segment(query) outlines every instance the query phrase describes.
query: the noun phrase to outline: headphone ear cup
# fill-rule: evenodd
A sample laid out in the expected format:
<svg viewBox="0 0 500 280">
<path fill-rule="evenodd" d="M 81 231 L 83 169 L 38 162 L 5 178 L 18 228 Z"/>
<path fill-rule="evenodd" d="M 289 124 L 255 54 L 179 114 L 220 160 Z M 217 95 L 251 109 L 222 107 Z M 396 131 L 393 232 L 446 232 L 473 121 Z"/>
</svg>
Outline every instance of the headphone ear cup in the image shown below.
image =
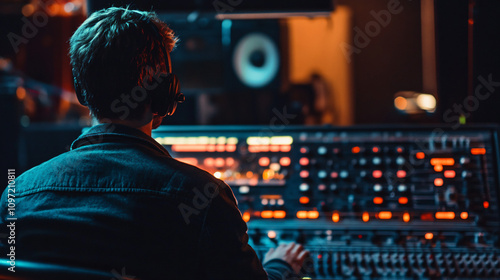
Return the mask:
<svg viewBox="0 0 500 280">
<path fill-rule="evenodd" d="M 176 101 L 177 96 L 180 92 L 180 85 L 179 80 L 175 74 L 170 74 L 171 79 L 170 82 L 169 90 L 168 94 L 168 98 L 167 105 L 168 103 L 167 115 L 171 116 L 175 112 L 177 105 L 177 99 Z"/>
<path fill-rule="evenodd" d="M 179 84 L 179 80 L 175 74 L 169 74 L 163 78 L 163 80 L 154 91 L 152 94 L 151 103 L 152 112 L 157 114 L 161 116 L 172 115 L 176 108 L 177 103 L 175 99 L 180 89 Z"/>
</svg>

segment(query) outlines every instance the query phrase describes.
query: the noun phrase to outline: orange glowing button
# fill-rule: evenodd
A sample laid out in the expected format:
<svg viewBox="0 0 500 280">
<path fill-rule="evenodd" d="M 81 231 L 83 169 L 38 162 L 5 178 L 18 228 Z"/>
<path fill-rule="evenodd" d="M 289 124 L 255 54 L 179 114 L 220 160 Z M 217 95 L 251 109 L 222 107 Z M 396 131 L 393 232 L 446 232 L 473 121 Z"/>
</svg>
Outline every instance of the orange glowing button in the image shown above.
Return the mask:
<svg viewBox="0 0 500 280">
<path fill-rule="evenodd" d="M 456 176 L 456 172 L 453 170 L 446 170 L 444 173 L 444 177 L 447 178 L 454 178 Z"/>
<path fill-rule="evenodd" d="M 289 157 L 284 157 L 280 159 L 279 162 L 282 165 L 280 166 L 285 166 L 285 167 L 290 165 L 291 163 L 291 161 Z"/>
<path fill-rule="evenodd" d="M 267 145 L 260 145 L 259 150 L 262 152 L 269 152 L 269 146 Z"/>
<path fill-rule="evenodd" d="M 253 145 L 248 147 L 248 151 L 251 153 L 256 153 L 260 152 L 260 150 L 258 146 Z"/>
<path fill-rule="evenodd" d="M 361 148 L 360 150 L 360 147 L 356 146 L 352 148 L 352 153 L 356 153 L 355 154 L 360 152 Z"/>
<path fill-rule="evenodd" d="M 206 158 L 204 161 L 204 165 L 210 167 L 208 166 L 213 166 L 215 162 L 216 161 L 212 158 Z"/>
<path fill-rule="evenodd" d="M 369 214 L 368 212 L 364 212 L 362 215 L 362 219 L 364 222 L 368 222 L 370 218 Z"/>
<path fill-rule="evenodd" d="M 236 149 L 236 145 L 235 145 L 229 144 L 231 145 L 226 145 L 226 151 L 229 152 L 234 152 Z"/>
<path fill-rule="evenodd" d="M 309 164 L 309 159 L 305 157 L 301 157 L 303 158 L 300 158 L 299 163 L 300 165 L 304 166 Z"/>
<path fill-rule="evenodd" d="M 372 149 L 373 153 L 378 153 L 380 151 L 379 147 L 373 147 Z"/>
<path fill-rule="evenodd" d="M 410 220 L 410 214 L 408 213 L 404 213 L 403 216 L 403 221 L 405 222 L 409 222 Z"/>
<path fill-rule="evenodd" d="M 269 149 L 271 152 L 279 152 L 280 150 L 280 146 L 278 145 L 271 145 Z"/>
<path fill-rule="evenodd" d="M 225 150 L 225 145 L 217 145 L 216 148 L 217 152 L 224 152 Z"/>
<path fill-rule="evenodd" d="M 309 171 L 305 170 L 302 170 L 300 173 L 300 177 L 303 178 L 305 178 L 309 177 Z"/>
<path fill-rule="evenodd" d="M 307 214 L 307 218 L 310 219 L 317 219 L 319 216 L 319 212 L 317 211 L 308 211 Z"/>
<path fill-rule="evenodd" d="M 280 147 L 280 151 L 283 152 L 290 152 L 291 148 L 291 146 L 289 145 L 281 145 Z"/>
<path fill-rule="evenodd" d="M 340 218 L 339 213 L 333 213 L 332 216 L 332 221 L 336 223 L 339 222 Z"/>
<path fill-rule="evenodd" d="M 276 219 L 282 219 L 286 217 L 286 212 L 282 210 L 277 210 L 273 212 L 273 217 Z"/>
<path fill-rule="evenodd" d="M 209 152 L 215 152 L 216 150 L 216 145 L 207 145 L 206 147 L 206 151 Z"/>
<path fill-rule="evenodd" d="M 245 212 L 242 216 L 243 220 L 246 222 L 248 222 L 250 220 L 251 216 L 249 212 Z"/>
<path fill-rule="evenodd" d="M 443 186 L 444 182 L 442 178 L 435 178 L 434 183 L 434 185 L 438 187 Z"/>
<path fill-rule="evenodd" d="M 215 162 L 215 166 L 218 167 L 223 167 L 225 164 L 225 160 L 222 158 L 216 158 L 214 164 Z"/>
<path fill-rule="evenodd" d="M 273 211 L 267 210 L 261 212 L 261 217 L 265 219 L 269 219 L 273 217 Z"/>
<path fill-rule="evenodd" d="M 233 166 L 235 162 L 234 158 L 230 157 L 226 158 L 226 165 L 229 166 Z"/>
<path fill-rule="evenodd" d="M 434 170 L 437 172 L 439 172 L 443 171 L 443 166 L 439 164 L 434 166 Z"/>
<path fill-rule="evenodd" d="M 378 213 L 378 218 L 381 219 L 391 219 L 392 217 L 392 212 L 388 211 L 382 211 Z"/>
<path fill-rule="evenodd" d="M 455 213 L 453 212 L 436 212 L 435 214 L 435 218 L 438 219 L 446 219 L 451 220 L 455 218 Z"/>
<path fill-rule="evenodd" d="M 455 164 L 455 162 L 453 158 L 432 158 L 430 161 L 431 165 L 435 166 L 436 165 L 451 166 Z"/>
<path fill-rule="evenodd" d="M 310 201 L 309 197 L 305 196 L 303 196 L 299 198 L 299 202 L 302 204 L 306 204 L 310 202 Z"/>
<path fill-rule="evenodd" d="M 425 213 L 421 215 L 420 218 L 421 220 L 426 221 L 434 221 L 434 218 L 432 214 L 430 213 Z"/>
<path fill-rule="evenodd" d="M 297 218 L 302 219 L 306 219 L 308 215 L 307 211 L 298 211 L 297 214 Z"/>
<path fill-rule="evenodd" d="M 398 170 L 397 173 L 397 177 L 400 178 L 405 178 L 406 176 L 407 175 L 405 170 Z"/>
<path fill-rule="evenodd" d="M 402 147 L 398 147 L 397 150 L 398 153 L 402 153 L 403 152 L 403 148 Z"/>
<path fill-rule="evenodd" d="M 407 204 L 408 202 L 408 198 L 406 197 L 400 197 L 398 200 L 399 203 L 402 204 Z"/>
<path fill-rule="evenodd" d="M 424 236 L 425 239 L 429 240 L 433 239 L 434 235 L 433 237 L 433 233 L 426 233 Z"/>
<path fill-rule="evenodd" d="M 419 159 L 424 159 L 425 157 L 425 153 L 423 152 L 417 152 L 416 154 L 416 158 Z"/>
<path fill-rule="evenodd" d="M 373 199 L 373 203 L 376 204 L 382 204 L 384 200 L 383 199 L 382 197 L 376 197 Z"/>
<path fill-rule="evenodd" d="M 271 230 L 271 231 L 268 232 L 268 237 L 271 239 L 273 239 L 277 237 L 277 236 L 276 232 Z"/>
<path fill-rule="evenodd" d="M 468 218 L 468 212 L 461 212 L 460 216 L 462 220 L 463 218 L 464 220 Z"/>
<path fill-rule="evenodd" d="M 486 209 L 489 208 L 489 202 L 488 201 L 484 201 L 483 203 L 483 207 Z"/>
<path fill-rule="evenodd" d="M 471 154 L 476 155 L 484 155 L 486 153 L 486 149 L 484 148 L 472 148 L 471 150 Z"/>
<path fill-rule="evenodd" d="M 261 157 L 259 160 L 259 165 L 262 166 L 269 166 L 270 162 L 270 159 L 267 157 Z"/>
<path fill-rule="evenodd" d="M 203 152 L 207 151 L 207 146 L 205 145 L 191 145 L 175 144 L 173 145 L 172 146 L 172 150 L 175 152 Z"/>
<path fill-rule="evenodd" d="M 382 175 L 382 171 L 378 170 L 374 170 L 372 173 L 372 176 L 375 178 L 381 178 L 383 174 Z"/>
</svg>

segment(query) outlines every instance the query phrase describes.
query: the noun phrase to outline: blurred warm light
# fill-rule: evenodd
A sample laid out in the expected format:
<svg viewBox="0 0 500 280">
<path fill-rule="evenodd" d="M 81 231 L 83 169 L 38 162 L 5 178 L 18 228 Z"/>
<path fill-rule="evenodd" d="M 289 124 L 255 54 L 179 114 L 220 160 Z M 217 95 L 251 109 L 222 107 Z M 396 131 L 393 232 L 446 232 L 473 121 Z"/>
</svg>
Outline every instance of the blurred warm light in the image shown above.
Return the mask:
<svg viewBox="0 0 500 280">
<path fill-rule="evenodd" d="M 394 101 L 394 105 L 397 109 L 402 111 L 406 110 L 408 103 L 406 99 L 406 98 L 399 96 L 397 97 L 396 97 Z"/>
<path fill-rule="evenodd" d="M 26 96 L 26 90 L 22 87 L 18 87 L 16 91 L 16 95 L 19 100 L 23 100 Z"/>
<path fill-rule="evenodd" d="M 217 170 L 214 174 L 214 178 L 215 177 L 219 179 L 222 177 L 222 173 L 218 171 Z"/>
<path fill-rule="evenodd" d="M 436 107 L 436 99 L 433 95 L 429 94 L 419 94 L 417 97 L 416 102 L 417 100 L 417 105 L 423 110 L 430 112 L 431 112 L 435 111 Z"/>
<path fill-rule="evenodd" d="M 32 4 L 27 4 L 22 7 L 22 13 L 24 17 L 28 17 L 32 15 L 33 14 L 35 10 L 35 6 Z"/>
<path fill-rule="evenodd" d="M 432 113 L 436 111 L 437 101 L 434 95 L 426 93 L 420 93 L 413 91 L 400 91 L 395 94 L 394 103 L 395 108 L 404 113 L 409 114 Z"/>
</svg>

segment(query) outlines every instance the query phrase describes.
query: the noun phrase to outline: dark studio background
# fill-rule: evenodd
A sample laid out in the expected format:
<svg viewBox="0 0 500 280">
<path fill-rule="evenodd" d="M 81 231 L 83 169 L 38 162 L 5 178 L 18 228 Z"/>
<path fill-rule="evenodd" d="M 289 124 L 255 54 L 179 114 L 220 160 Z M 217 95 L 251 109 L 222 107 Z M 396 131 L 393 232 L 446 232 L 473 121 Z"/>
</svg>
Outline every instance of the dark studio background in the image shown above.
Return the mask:
<svg viewBox="0 0 500 280">
<path fill-rule="evenodd" d="M 394 107 L 395 93 L 403 91 L 423 92 L 421 9 L 420 1 L 400 0 L 403 12 L 392 16 L 390 24 L 382 28 L 358 54 L 353 54 L 351 63 L 346 62 L 338 43 L 346 41 L 352 45 L 356 26 L 362 29 L 374 18 L 370 12 L 387 9 L 388 0 L 335 0 L 331 18 L 299 19 L 233 20 L 229 34 L 222 20 L 214 20 L 213 5 L 203 5 L 198 14 L 186 17 L 190 2 L 172 1 L 183 4 L 170 9 L 168 14 L 159 12 L 181 39 L 179 46 L 172 54 L 174 70 L 179 76 L 188 100 L 178 108 L 176 115 L 163 122 L 168 125 L 199 124 L 268 124 L 273 116 L 273 108 L 286 109 L 299 116 L 291 121 L 295 124 L 320 124 L 343 125 L 390 123 L 446 123 L 443 113 L 473 95 L 480 78 L 492 75 L 494 81 L 500 81 L 500 2 L 493 0 L 434 0 L 437 92 L 427 92 L 436 96 L 437 107 L 434 113 L 403 114 Z M 86 17 L 86 3 L 82 1 L 41 1 L 48 6 L 48 20 L 27 43 L 21 43 L 16 53 L 8 38 L 8 33 L 22 34 L 23 18 L 32 21 L 29 5 L 36 7 L 37 1 L 2 0 L 0 4 L 0 55 L 2 59 L 0 77 L 0 112 L 2 128 L 1 169 L 14 168 L 20 173 L 67 150 L 71 143 L 90 122 L 86 109 L 78 104 L 74 96 L 68 55 L 68 39 Z M 238 41 L 246 35 L 255 31 L 263 32 L 271 38 L 279 49 L 280 67 L 275 79 L 262 88 L 255 90 L 239 82 L 232 67 L 231 60 Z M 500 123 L 500 95 L 496 90 L 488 99 L 479 103 L 479 107 L 467 116 L 467 123 Z M 306 42 L 310 37 L 327 43 Z M 319 27 L 306 34 L 300 32 L 311 27 Z M 324 104 L 318 107 L 314 102 L 321 98 Z M 319 93 L 315 85 L 322 85 L 324 90 Z M 235 11 L 253 8 L 243 5 Z M 337 38 L 322 38 L 325 33 Z"/>
</svg>

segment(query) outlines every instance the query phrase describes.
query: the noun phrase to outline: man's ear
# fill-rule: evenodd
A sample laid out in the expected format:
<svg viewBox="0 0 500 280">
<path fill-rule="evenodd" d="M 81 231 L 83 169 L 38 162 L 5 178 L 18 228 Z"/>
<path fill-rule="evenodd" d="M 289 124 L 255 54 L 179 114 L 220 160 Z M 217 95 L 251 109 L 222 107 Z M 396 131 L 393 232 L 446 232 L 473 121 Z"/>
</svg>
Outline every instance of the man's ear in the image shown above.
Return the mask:
<svg viewBox="0 0 500 280">
<path fill-rule="evenodd" d="M 164 117 L 157 114 L 153 114 L 153 118 L 152 129 L 154 129 L 158 128 L 161 124 Z"/>
</svg>

